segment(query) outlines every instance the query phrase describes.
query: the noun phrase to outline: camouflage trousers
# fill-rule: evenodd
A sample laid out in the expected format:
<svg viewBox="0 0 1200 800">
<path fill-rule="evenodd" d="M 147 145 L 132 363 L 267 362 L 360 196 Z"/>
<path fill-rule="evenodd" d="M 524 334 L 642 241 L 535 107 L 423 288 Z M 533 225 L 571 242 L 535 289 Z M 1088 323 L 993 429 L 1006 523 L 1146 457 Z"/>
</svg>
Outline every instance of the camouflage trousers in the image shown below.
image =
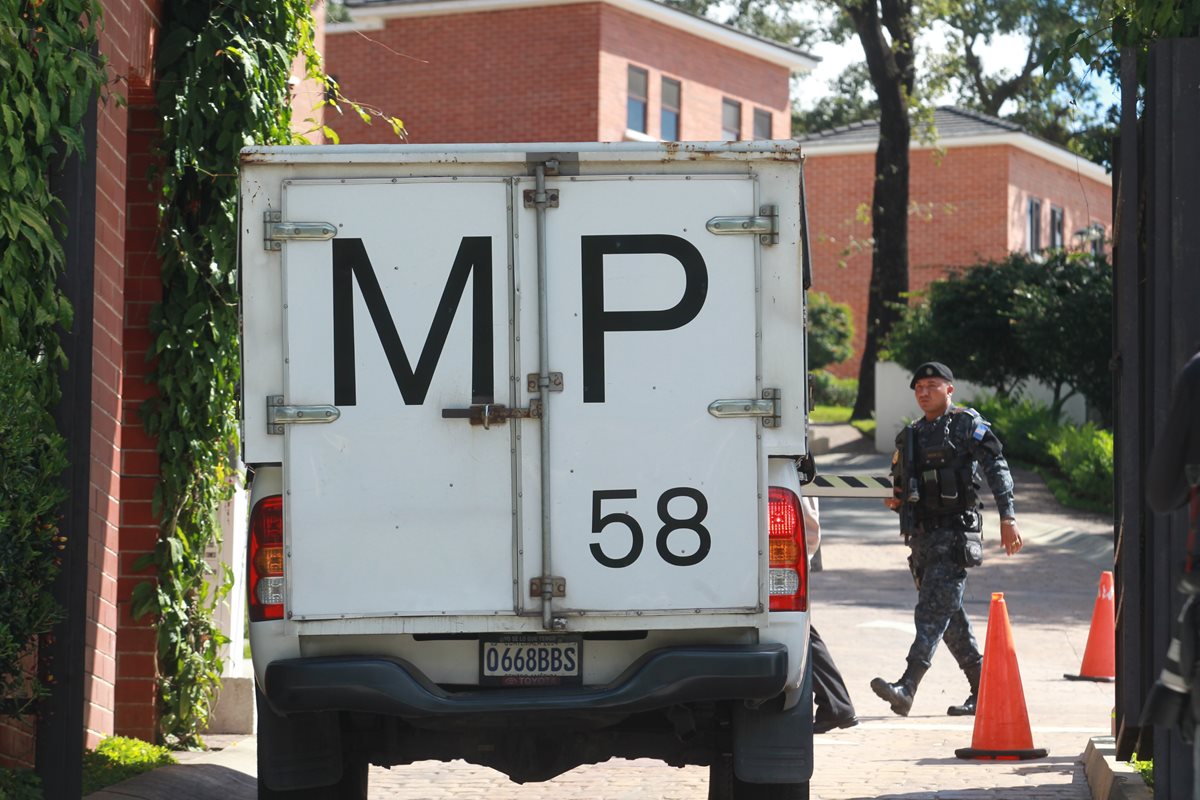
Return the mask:
<svg viewBox="0 0 1200 800">
<path fill-rule="evenodd" d="M 912 554 L 910 562 L 918 590 L 918 599 L 914 613 L 916 635 L 907 659 L 928 668 L 939 642 L 943 640 L 961 668 L 965 669 L 979 663 L 982 658 L 970 621 L 962 606 L 967 574 L 966 569 L 957 563 L 954 555 L 957 533 L 954 528 L 938 528 L 918 535 L 911 543 Z"/>
</svg>

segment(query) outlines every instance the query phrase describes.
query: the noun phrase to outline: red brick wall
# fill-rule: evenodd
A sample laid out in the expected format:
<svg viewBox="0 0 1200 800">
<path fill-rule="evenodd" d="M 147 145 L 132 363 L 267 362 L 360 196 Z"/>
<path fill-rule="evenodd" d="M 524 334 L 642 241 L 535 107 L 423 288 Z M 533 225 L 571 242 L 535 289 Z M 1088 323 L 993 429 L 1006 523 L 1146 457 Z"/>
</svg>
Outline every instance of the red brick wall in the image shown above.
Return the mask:
<svg viewBox="0 0 1200 800">
<path fill-rule="evenodd" d="M 789 70 L 618 8 L 604 5 L 601 13 L 599 125 L 599 140 L 616 141 L 623 139 L 627 125 L 627 85 L 629 65 L 645 68 L 649 75 L 647 134 L 656 138 L 661 136 L 661 87 L 663 76 L 681 81 L 680 139 L 695 141 L 722 140 L 722 98 L 740 101 L 742 108 L 742 139 L 752 139 L 754 108 L 771 111 L 773 134 L 777 139 L 790 137 Z"/>
<path fill-rule="evenodd" d="M 1079 242 L 1073 238 L 1075 232 L 1097 222 L 1105 228 L 1107 241 L 1112 235 L 1111 191 L 1110 187 L 1067 167 L 1050 163 L 1027 152 L 1012 147 L 1009 152 L 1010 200 L 1008 237 L 1010 250 L 1024 250 L 1027 246 L 1027 210 L 1029 197 L 1041 199 L 1041 242 L 1043 246 L 1049 246 L 1051 206 L 1056 206 L 1064 211 L 1064 232 L 1067 248 L 1079 247 Z"/>
<path fill-rule="evenodd" d="M 410 143 L 457 142 L 577 141 L 595 139 L 597 128 L 598 49 L 600 4 L 573 5 L 388 20 L 384 30 L 326 34 L 327 71 L 339 81 L 344 95 L 404 119 Z M 396 143 L 390 128 L 379 123 L 364 127 L 347 108 L 347 115 L 327 114 L 327 123 L 337 131 L 343 143 Z"/>
<path fill-rule="evenodd" d="M 1088 216 L 1081 208 L 1090 203 L 1091 218 L 1110 225 L 1107 185 L 1072 173 L 1046 160 L 1008 145 L 949 148 L 942 157 L 930 150 L 913 150 L 911 159 L 909 237 L 910 291 L 921 291 L 952 267 L 970 266 L 982 260 L 1003 258 L 1009 251 L 1023 248 L 1025 199 L 1032 190 L 1067 210 L 1068 246 L 1072 220 Z M 830 370 L 842 377 L 857 376 L 860 354 L 865 341 L 867 296 L 871 270 L 870 209 L 873 186 L 874 152 L 826 156 L 814 151 L 805 163 L 815 289 L 851 306 L 855 321 L 854 355 Z M 1044 201 L 1044 230 L 1048 230 L 1050 201 Z"/>
</svg>

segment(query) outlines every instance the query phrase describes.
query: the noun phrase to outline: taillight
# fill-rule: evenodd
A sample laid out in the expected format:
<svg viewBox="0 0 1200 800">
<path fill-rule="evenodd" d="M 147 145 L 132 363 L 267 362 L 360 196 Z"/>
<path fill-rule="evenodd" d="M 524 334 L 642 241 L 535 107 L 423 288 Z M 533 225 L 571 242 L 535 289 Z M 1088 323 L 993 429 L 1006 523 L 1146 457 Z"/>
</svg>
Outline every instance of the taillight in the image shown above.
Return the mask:
<svg viewBox="0 0 1200 800">
<path fill-rule="evenodd" d="M 259 621 L 283 618 L 284 574 L 282 496 L 273 495 L 264 498 L 255 505 L 250 518 L 250 538 L 248 560 L 249 609 L 250 621 Z"/>
<path fill-rule="evenodd" d="M 772 486 L 769 492 L 769 608 L 773 611 L 790 610 L 807 611 L 807 557 L 803 519 L 799 499 L 796 494 L 786 488 Z"/>
</svg>

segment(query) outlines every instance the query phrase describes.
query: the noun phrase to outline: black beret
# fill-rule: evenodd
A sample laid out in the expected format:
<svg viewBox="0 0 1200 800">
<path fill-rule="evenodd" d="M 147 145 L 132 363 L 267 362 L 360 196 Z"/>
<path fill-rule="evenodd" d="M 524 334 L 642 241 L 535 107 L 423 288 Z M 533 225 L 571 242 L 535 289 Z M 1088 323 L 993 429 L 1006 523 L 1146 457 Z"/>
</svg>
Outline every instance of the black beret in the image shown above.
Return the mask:
<svg viewBox="0 0 1200 800">
<path fill-rule="evenodd" d="M 947 366 L 939 362 L 925 362 L 916 369 L 910 383 L 910 389 L 915 389 L 916 382 L 920 379 L 925 378 L 939 377 L 944 379 L 949 382 L 953 383 L 954 379 L 952 372 Z"/>
</svg>

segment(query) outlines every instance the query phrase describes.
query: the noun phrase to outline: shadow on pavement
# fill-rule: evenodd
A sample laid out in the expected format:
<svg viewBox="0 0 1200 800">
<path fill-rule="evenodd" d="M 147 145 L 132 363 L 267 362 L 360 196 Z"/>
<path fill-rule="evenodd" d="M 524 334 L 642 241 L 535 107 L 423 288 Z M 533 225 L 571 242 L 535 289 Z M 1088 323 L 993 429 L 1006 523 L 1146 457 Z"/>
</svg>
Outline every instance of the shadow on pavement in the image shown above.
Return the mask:
<svg viewBox="0 0 1200 800">
<path fill-rule="evenodd" d="M 174 764 L 153 770 L 86 796 L 86 800 L 257 800 L 257 778 L 240 771 L 215 764 Z"/>
</svg>

